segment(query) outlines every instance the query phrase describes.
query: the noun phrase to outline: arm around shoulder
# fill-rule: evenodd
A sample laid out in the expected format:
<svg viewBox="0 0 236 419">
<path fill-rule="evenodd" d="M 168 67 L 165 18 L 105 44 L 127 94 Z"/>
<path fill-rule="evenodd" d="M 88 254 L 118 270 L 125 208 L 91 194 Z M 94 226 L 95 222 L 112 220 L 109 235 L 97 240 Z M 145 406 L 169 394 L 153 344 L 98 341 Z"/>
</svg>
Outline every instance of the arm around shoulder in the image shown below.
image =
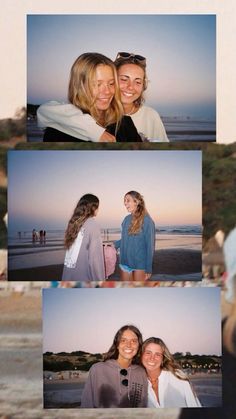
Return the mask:
<svg viewBox="0 0 236 419">
<path fill-rule="evenodd" d="M 104 134 L 105 130 L 104 128 L 98 125 L 91 115 L 83 113 L 80 109 L 70 103 L 62 103 L 55 101 L 51 101 L 42 105 L 38 108 L 37 113 L 38 126 L 42 128 L 50 127 L 54 128 L 74 137 L 87 141 L 92 141 L 96 142 L 100 141 L 100 137 Z"/>
</svg>

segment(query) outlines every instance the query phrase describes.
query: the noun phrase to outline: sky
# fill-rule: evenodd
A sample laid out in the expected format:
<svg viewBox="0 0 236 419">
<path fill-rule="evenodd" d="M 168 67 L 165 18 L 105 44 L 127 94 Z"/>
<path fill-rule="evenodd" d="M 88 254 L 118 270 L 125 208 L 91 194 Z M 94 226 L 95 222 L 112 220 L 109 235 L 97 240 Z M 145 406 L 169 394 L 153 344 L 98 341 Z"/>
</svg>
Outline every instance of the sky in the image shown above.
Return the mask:
<svg viewBox="0 0 236 419">
<path fill-rule="evenodd" d="M 179 352 L 190 352 L 194 354 L 221 355 L 221 325 L 220 302 L 220 288 L 216 287 L 172 288 L 164 287 L 162 288 L 125 288 L 111 289 L 107 288 L 77 289 L 43 289 L 43 352 L 50 351 L 57 353 L 62 351 L 69 352 L 81 350 L 86 352 L 97 353 L 105 352 L 110 348 L 115 334 L 123 325 L 133 324 L 140 329 L 144 339 L 153 336 L 162 338 L 172 353 Z"/>
<path fill-rule="evenodd" d="M 32 15 L 28 14 L 27 22 L 27 103 L 40 104 L 50 100 L 66 100 L 69 74 L 72 64 L 81 53 L 88 52 L 99 52 L 114 60 L 118 51 L 126 51 L 142 55 L 147 58 L 147 69 L 149 85 L 146 95 L 146 103 L 155 108 L 164 116 L 188 116 L 215 119 L 216 109 L 216 15 L 167 15 L 137 15 L 133 14 L 101 15 L 94 14 L 60 15 Z"/>
<path fill-rule="evenodd" d="M 101 228 L 119 228 L 123 219 L 127 214 L 123 201 L 125 193 L 131 190 L 135 190 L 142 194 L 148 211 L 157 225 L 196 224 L 202 224 L 202 151 L 56 151 L 27 151 L 9 151 L 8 156 L 8 217 L 10 234 L 16 231 L 29 230 L 43 226 L 46 230 L 65 229 L 67 224 L 80 197 L 87 193 L 92 193 L 98 196 L 100 203 L 97 220 Z"/>
</svg>

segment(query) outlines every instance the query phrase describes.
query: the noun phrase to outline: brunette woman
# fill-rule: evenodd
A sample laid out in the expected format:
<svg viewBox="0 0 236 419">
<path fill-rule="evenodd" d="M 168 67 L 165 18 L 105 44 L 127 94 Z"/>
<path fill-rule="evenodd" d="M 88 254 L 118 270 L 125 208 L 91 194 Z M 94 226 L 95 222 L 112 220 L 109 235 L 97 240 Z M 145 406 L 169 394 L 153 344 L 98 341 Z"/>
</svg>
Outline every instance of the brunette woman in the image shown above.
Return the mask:
<svg viewBox="0 0 236 419">
<path fill-rule="evenodd" d="M 112 346 L 106 354 L 104 361 L 94 364 L 89 371 L 89 376 L 82 395 L 81 404 L 81 408 L 125 408 L 146 407 L 147 403 L 147 379 L 145 371 L 143 367 L 139 365 L 140 355 L 140 351 L 142 343 L 142 336 L 138 328 L 132 325 L 125 325 L 119 329 L 114 338 Z"/>
<path fill-rule="evenodd" d="M 87 194 L 81 197 L 69 221 L 65 234 L 65 240 L 64 240 L 66 251 L 62 280 L 81 281 L 91 281 L 104 280 L 105 278 L 103 252 L 100 229 L 95 219 L 98 211 L 99 204 L 99 200 L 94 194 Z"/>
</svg>

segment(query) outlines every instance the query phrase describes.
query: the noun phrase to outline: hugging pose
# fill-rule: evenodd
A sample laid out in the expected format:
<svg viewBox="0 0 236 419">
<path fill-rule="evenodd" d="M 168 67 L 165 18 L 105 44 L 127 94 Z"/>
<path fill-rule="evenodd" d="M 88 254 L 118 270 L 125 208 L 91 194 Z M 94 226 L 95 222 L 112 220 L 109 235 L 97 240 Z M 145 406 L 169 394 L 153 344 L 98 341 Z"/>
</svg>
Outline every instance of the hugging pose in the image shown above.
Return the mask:
<svg viewBox="0 0 236 419">
<path fill-rule="evenodd" d="M 105 279 L 104 259 L 102 239 L 100 229 L 95 219 L 99 208 L 99 200 L 94 194 L 86 194 L 80 198 L 68 223 L 64 241 L 66 250 L 62 280 L 79 281 L 100 281 Z M 124 204 L 129 214 L 123 221 L 122 226 L 121 239 L 114 243 L 115 247 L 120 249 L 120 276 L 121 280 L 145 280 L 151 278 L 152 268 L 152 264 L 155 247 L 155 225 L 146 209 L 143 197 L 137 191 L 130 191 L 125 194 L 124 200 Z"/>
<path fill-rule="evenodd" d="M 144 92 L 147 88 L 148 82 L 146 70 L 146 57 L 126 52 L 119 52 L 114 62 L 104 55 L 97 53 L 84 53 L 76 59 L 71 69 L 68 91 L 68 103 L 64 104 L 54 101 L 49 102 L 40 106 L 37 112 L 38 124 L 41 128 L 46 128 L 44 135 L 44 141 L 81 141 L 104 142 L 130 142 L 153 141 L 164 142 L 168 141 L 164 126 L 158 113 L 152 108 L 144 105 Z"/>
<path fill-rule="evenodd" d="M 115 336 L 111 347 L 105 355 L 104 361 L 94 364 L 91 368 L 82 394 L 81 405 L 82 408 L 113 408 L 118 407 L 129 408 L 148 407 L 155 408 L 202 407 L 192 388 L 187 376 L 176 362 L 165 344 L 160 338 L 152 337 L 147 339 L 143 342 L 141 333 L 138 328 L 132 325 L 125 325 L 119 329 Z"/>
</svg>

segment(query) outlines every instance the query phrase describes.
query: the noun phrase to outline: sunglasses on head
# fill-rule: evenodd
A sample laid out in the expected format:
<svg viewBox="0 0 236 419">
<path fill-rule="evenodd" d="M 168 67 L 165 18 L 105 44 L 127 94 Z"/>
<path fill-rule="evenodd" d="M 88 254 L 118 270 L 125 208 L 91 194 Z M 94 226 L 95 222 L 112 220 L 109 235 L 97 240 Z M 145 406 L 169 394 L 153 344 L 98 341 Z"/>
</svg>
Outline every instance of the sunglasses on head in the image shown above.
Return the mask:
<svg viewBox="0 0 236 419">
<path fill-rule="evenodd" d="M 140 55 L 132 54 L 134 53 L 123 52 L 119 52 L 116 57 L 116 60 L 120 58 L 127 59 L 133 58 L 135 60 L 139 61 L 139 62 L 144 64 L 145 62 L 146 64 L 146 58 Z"/>
<path fill-rule="evenodd" d="M 121 369 L 120 371 L 120 375 L 123 376 L 127 376 L 128 373 L 126 369 Z M 121 382 L 121 384 L 127 387 L 128 385 L 128 379 L 123 379 Z"/>
</svg>

